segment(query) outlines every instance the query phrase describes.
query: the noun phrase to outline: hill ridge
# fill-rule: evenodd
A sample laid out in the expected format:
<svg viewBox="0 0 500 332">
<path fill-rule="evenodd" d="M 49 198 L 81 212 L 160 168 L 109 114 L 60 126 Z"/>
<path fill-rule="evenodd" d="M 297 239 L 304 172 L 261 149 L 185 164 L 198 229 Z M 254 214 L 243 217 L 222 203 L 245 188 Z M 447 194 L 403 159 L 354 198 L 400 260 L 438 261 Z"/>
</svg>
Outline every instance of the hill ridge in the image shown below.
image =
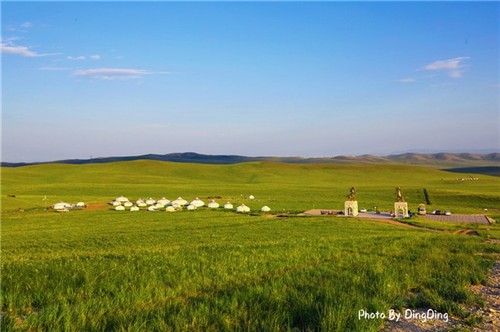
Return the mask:
<svg viewBox="0 0 500 332">
<path fill-rule="evenodd" d="M 126 161 L 141 160 L 151 160 L 171 162 L 197 163 L 204 164 L 234 164 L 246 162 L 271 162 L 294 163 L 325 163 L 342 164 L 365 163 L 398 164 L 428 165 L 443 166 L 500 166 L 500 153 L 477 154 L 471 153 L 448 153 L 444 152 L 431 154 L 415 153 L 406 153 L 383 156 L 379 156 L 367 154 L 357 156 L 343 155 L 331 157 L 313 157 L 309 158 L 299 157 L 284 157 L 262 156 L 253 157 L 237 155 L 215 155 L 201 154 L 194 152 L 178 152 L 166 154 L 147 154 L 135 156 L 119 156 L 103 157 L 87 159 L 70 159 L 42 162 L 33 162 L 29 163 L 21 162 L 17 163 L 7 162 L 1 162 L 1 167 L 17 167 L 44 164 L 52 164 L 56 163 L 67 164 L 93 164 Z"/>
</svg>

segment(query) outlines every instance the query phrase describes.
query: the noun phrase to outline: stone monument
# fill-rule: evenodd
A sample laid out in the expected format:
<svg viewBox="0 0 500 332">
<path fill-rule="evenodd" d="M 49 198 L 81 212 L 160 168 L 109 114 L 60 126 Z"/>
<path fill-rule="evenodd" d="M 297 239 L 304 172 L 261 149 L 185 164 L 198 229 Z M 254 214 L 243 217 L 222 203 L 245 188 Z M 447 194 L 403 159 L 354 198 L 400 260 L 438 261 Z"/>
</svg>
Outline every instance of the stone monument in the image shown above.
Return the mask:
<svg viewBox="0 0 500 332">
<path fill-rule="evenodd" d="M 401 217 L 405 218 L 409 217 L 408 210 L 408 205 L 404 198 L 403 194 L 402 196 L 402 191 L 400 187 L 397 187 L 395 192 L 396 194 L 396 201 L 394 204 L 394 213 L 395 217 Z"/>
<path fill-rule="evenodd" d="M 347 216 L 351 216 L 355 217 L 358 216 L 358 204 L 356 198 L 356 189 L 353 187 L 351 187 L 349 195 L 347 196 L 348 200 L 345 201 L 344 208 L 344 215 Z"/>
</svg>

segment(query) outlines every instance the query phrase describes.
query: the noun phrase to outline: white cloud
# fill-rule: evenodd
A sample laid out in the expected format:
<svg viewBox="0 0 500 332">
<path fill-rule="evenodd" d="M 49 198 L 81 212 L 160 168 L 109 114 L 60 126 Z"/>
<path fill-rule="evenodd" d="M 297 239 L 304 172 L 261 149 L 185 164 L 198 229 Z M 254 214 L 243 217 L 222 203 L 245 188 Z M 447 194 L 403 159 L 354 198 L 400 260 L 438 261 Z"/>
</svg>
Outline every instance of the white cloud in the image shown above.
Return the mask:
<svg viewBox="0 0 500 332">
<path fill-rule="evenodd" d="M 45 56 L 58 55 L 58 53 L 48 53 L 44 54 L 35 52 L 36 51 L 30 50 L 28 46 L 13 45 L 10 43 L 6 44 L 1 44 L 0 47 L 0 53 L 11 54 L 19 55 L 25 57 L 41 57 Z"/>
<path fill-rule="evenodd" d="M 81 56 L 67 56 L 66 58 L 69 60 L 80 61 L 89 59 L 96 60 L 100 60 L 101 58 L 101 56 L 99 55 L 93 55 L 86 57 L 88 56 L 79 55 Z"/>
<path fill-rule="evenodd" d="M 81 61 L 79 60 L 84 60 L 87 58 L 84 56 L 77 56 L 75 57 L 71 56 L 67 56 L 67 59 L 70 60 L 74 60 Z"/>
<path fill-rule="evenodd" d="M 20 32 L 27 33 L 29 29 L 30 29 L 34 27 L 34 24 L 30 22 L 27 21 L 20 24 L 7 25 L 6 28 L 7 31 L 14 32 Z"/>
<path fill-rule="evenodd" d="M 93 68 L 87 69 L 77 70 L 73 72 L 73 76 L 93 79 L 110 80 L 116 80 L 137 79 L 149 74 L 154 74 L 146 70 L 141 69 L 119 68 Z"/>
<path fill-rule="evenodd" d="M 469 57 L 457 57 L 452 59 L 442 60 L 438 60 L 426 65 L 423 69 L 427 71 L 445 71 L 449 77 L 454 78 L 458 78 L 462 77 L 464 72 L 463 68 L 468 66 L 462 63 L 466 60 L 471 58 Z"/>
</svg>

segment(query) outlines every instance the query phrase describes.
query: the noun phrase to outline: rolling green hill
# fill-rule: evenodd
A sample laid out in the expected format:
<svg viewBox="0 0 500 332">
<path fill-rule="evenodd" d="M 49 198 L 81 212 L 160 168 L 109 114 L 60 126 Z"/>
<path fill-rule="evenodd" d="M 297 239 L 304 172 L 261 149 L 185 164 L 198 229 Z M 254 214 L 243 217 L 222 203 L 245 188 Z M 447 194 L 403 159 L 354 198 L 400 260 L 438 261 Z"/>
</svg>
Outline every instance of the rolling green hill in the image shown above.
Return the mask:
<svg viewBox="0 0 500 332">
<path fill-rule="evenodd" d="M 41 208 L 46 204 L 52 204 L 62 200 L 70 202 L 105 203 L 120 195 L 133 199 L 150 197 L 159 198 L 164 196 L 171 200 L 181 196 L 189 200 L 199 197 L 221 196 L 223 200 L 229 200 L 235 203 L 243 201 L 251 194 L 257 198 L 251 207 L 255 209 L 267 204 L 276 211 L 296 211 L 318 208 L 341 209 L 349 188 L 354 185 L 357 189 L 359 205 L 369 208 L 376 206 L 389 211 L 394 200 L 394 187 L 401 186 L 412 210 L 425 201 L 422 189 L 427 189 L 432 205 L 429 209 L 451 209 L 457 212 L 482 213 L 485 207 L 494 213 L 500 208 L 500 178 L 480 174 L 475 181 L 460 181 L 464 175 L 442 171 L 432 168 L 417 166 L 366 164 L 343 165 L 323 164 L 293 164 L 258 162 L 226 165 L 187 164 L 142 160 L 138 161 L 80 165 L 51 164 L 28 166 L 17 168 L 2 168 L 2 210 Z M 43 201 L 44 196 L 48 197 L 47 202 Z M 6 195 L 16 195 L 15 199 Z"/>
<path fill-rule="evenodd" d="M 384 319 L 358 320 L 358 310 L 386 312 L 390 309 L 429 308 L 458 317 L 472 325 L 477 319 L 462 308 L 481 302 L 466 288 L 472 284 L 484 283 L 489 269 L 500 252 L 486 237 L 498 234 L 498 225 L 478 226 L 481 238 L 353 218 L 321 217 L 271 218 L 263 214 L 241 215 L 232 212 L 200 210 L 171 213 L 127 212 L 88 209 L 59 213 L 45 211 L 44 206 L 62 200 L 69 202 L 105 203 L 122 194 L 132 199 L 149 197 L 186 198 L 220 196 L 219 202 L 245 203 L 255 210 L 268 204 L 274 212 L 307 210 L 311 208 L 340 209 L 351 186 L 357 186 L 359 205 L 390 210 L 394 199 L 394 187 L 401 186 L 412 210 L 424 199 L 424 187 L 434 208 L 447 208 L 459 212 L 481 213 L 486 206 L 493 217 L 498 215 L 500 177 L 478 175 L 478 180 L 462 181 L 463 175 L 426 167 L 391 165 L 290 164 L 259 162 L 224 165 L 185 164 L 143 160 L 100 164 L 76 165 L 50 164 L 2 169 L 2 242 L 1 330 L 93 331 L 112 330 L 210 331 L 275 330 L 376 331 L 384 325 Z M 256 200 L 247 199 L 251 193 Z"/>
<path fill-rule="evenodd" d="M 48 163 L 52 164 L 56 163 L 71 164 L 95 164 L 126 161 L 145 160 L 188 163 L 215 164 L 231 164 L 251 162 L 273 162 L 307 164 L 329 163 L 336 164 L 396 164 L 434 166 L 445 167 L 500 166 L 500 153 L 479 154 L 467 153 L 438 153 L 432 154 L 412 153 L 408 153 L 383 156 L 370 155 L 348 156 L 344 155 L 332 157 L 315 157 L 311 158 L 295 157 L 276 157 L 268 156 L 252 157 L 236 155 L 208 155 L 191 152 L 184 153 L 156 154 L 150 154 L 135 156 L 124 156 L 106 157 L 86 159 L 71 159 L 47 162 L 23 163 L 2 162 L 0 165 L 8 167 L 17 167 Z"/>
</svg>

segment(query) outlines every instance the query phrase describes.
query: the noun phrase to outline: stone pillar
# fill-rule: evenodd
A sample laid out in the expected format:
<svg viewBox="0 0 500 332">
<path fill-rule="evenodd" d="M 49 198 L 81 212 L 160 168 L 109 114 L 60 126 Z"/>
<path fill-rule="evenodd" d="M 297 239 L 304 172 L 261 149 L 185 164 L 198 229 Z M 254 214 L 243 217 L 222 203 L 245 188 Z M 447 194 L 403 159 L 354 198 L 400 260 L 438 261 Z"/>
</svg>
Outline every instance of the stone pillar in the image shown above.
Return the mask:
<svg viewBox="0 0 500 332">
<path fill-rule="evenodd" d="M 350 201 L 345 201 L 345 203 L 344 207 L 345 207 L 344 211 L 344 215 L 347 216 L 351 216 L 355 217 L 358 216 L 358 202 L 356 201 L 352 201 L 348 200 Z M 350 214 L 349 212 L 350 209 Z"/>
<path fill-rule="evenodd" d="M 395 217 L 399 217 L 400 215 L 399 211 L 402 211 L 402 214 L 404 218 L 408 218 L 409 217 L 408 210 L 408 206 L 407 202 L 395 202 L 394 205 L 394 213 Z"/>
</svg>

